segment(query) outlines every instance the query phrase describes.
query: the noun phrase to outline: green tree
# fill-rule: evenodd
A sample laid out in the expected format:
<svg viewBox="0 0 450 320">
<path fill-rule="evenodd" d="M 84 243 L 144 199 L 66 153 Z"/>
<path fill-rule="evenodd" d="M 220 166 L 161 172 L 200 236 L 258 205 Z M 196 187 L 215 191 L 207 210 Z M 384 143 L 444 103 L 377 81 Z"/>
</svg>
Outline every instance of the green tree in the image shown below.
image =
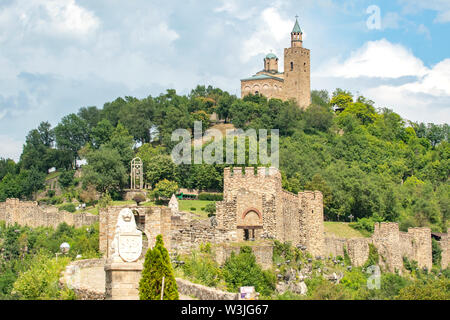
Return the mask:
<svg viewBox="0 0 450 320">
<path fill-rule="evenodd" d="M 161 235 L 158 235 L 156 239 L 156 243 L 153 249 L 149 249 L 146 254 L 142 276 L 139 285 L 139 294 L 140 300 L 161 300 L 161 293 L 163 277 L 164 277 L 164 285 L 163 300 L 178 300 L 179 298 L 177 284 L 174 275 L 168 252 L 164 245 L 163 240 Z"/>
<path fill-rule="evenodd" d="M 241 286 L 254 286 L 257 292 L 259 292 L 263 295 L 268 296 L 272 293 L 275 288 L 275 278 L 272 273 L 263 271 L 260 266 L 256 263 L 256 259 L 251 248 L 247 246 L 242 246 L 238 255 L 233 252 L 229 258 L 226 261 L 223 268 L 223 273 L 225 281 L 227 285 L 227 289 L 236 293 Z"/>
<path fill-rule="evenodd" d="M 176 182 L 167 180 L 168 179 L 163 179 L 155 185 L 155 186 L 151 193 L 154 198 L 159 199 L 169 199 L 172 195 L 173 194 L 177 193 L 178 189 L 178 186 Z"/>
<path fill-rule="evenodd" d="M 82 180 L 85 187 L 91 185 L 95 186 L 97 190 L 103 193 L 107 191 L 117 191 L 124 188 L 128 180 L 128 176 L 120 155 L 117 150 L 106 147 L 102 147 L 98 150 L 90 151 L 86 156 L 88 163 L 83 169 L 83 175 Z"/>
<path fill-rule="evenodd" d="M 54 129 L 56 141 L 58 149 L 63 150 L 69 151 L 72 157 L 74 168 L 76 167 L 76 160 L 78 156 L 78 152 L 89 140 L 89 132 L 88 123 L 83 119 L 74 114 L 69 115 L 64 117 L 58 125 Z"/>
<path fill-rule="evenodd" d="M 153 157 L 152 157 L 147 160 L 146 157 L 143 159 L 146 169 L 146 178 L 149 184 L 153 187 L 159 182 L 165 179 L 168 180 L 176 180 L 176 166 L 172 160 L 171 156 L 159 154 Z"/>
</svg>

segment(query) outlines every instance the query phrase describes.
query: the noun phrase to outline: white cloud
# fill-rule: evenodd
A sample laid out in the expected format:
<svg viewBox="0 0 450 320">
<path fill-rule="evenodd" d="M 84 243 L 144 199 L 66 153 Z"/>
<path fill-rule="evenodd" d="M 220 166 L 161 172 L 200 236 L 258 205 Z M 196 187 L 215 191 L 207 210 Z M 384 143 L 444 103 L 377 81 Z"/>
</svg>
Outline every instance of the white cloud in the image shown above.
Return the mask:
<svg viewBox="0 0 450 320">
<path fill-rule="evenodd" d="M 16 163 L 19 159 L 22 151 L 22 142 L 17 141 L 6 135 L 0 135 L 0 157 L 13 159 Z"/>
<path fill-rule="evenodd" d="M 437 12 L 437 15 L 434 22 L 441 23 L 446 23 L 450 22 L 450 1 L 446 0 L 429 0 L 425 1 L 421 0 L 399 0 L 404 6 L 404 11 L 407 13 L 416 13 L 422 10 L 432 10 Z"/>
<path fill-rule="evenodd" d="M 419 58 L 415 57 L 411 51 L 400 45 L 393 44 L 384 39 L 377 41 L 371 41 L 352 53 L 350 57 L 341 62 L 338 58 L 320 68 L 317 72 L 313 73 L 313 81 L 333 83 L 340 87 L 358 90 L 362 94 L 375 101 L 377 107 L 389 107 L 408 120 L 424 122 L 445 123 L 450 122 L 450 59 L 445 59 L 431 68 L 427 68 Z"/>
<path fill-rule="evenodd" d="M 100 21 L 93 13 L 82 7 L 76 4 L 75 0 L 17 0 L 0 11 L 0 26 L 2 30 L 2 36 L 0 40 L 12 40 L 11 37 L 22 37 L 27 34 L 33 34 L 55 36 L 85 36 L 96 30 L 100 26 Z"/>
<path fill-rule="evenodd" d="M 241 62 L 247 62 L 253 57 L 259 54 L 266 54 L 273 50 L 281 60 L 283 53 L 280 48 L 285 48 L 289 40 L 289 35 L 293 27 L 293 23 L 292 19 L 283 18 L 275 7 L 269 7 L 261 12 L 258 20 L 257 18 L 255 27 L 257 30 L 249 36 L 248 40 L 244 41 L 241 52 Z"/>
<path fill-rule="evenodd" d="M 351 53 L 350 57 L 342 63 L 338 58 L 333 59 L 328 63 L 318 69 L 317 75 L 324 76 L 332 76 L 348 78 L 368 77 L 389 78 L 398 78 L 406 76 L 422 76 L 426 74 L 427 70 L 422 61 L 414 56 L 412 52 L 401 45 L 393 44 L 386 40 L 382 39 L 377 41 L 369 41 L 362 47 Z"/>
</svg>

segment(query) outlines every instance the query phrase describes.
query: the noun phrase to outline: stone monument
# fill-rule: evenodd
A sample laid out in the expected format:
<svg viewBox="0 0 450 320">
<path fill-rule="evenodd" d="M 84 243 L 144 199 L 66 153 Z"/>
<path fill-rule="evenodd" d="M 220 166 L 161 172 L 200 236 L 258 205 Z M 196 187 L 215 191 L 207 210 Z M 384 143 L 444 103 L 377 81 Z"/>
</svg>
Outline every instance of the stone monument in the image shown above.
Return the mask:
<svg viewBox="0 0 450 320">
<path fill-rule="evenodd" d="M 111 300 L 139 300 L 139 295 L 138 286 L 144 264 L 139 259 L 142 252 L 142 232 L 138 230 L 136 224 L 132 210 L 127 207 L 119 212 L 115 232 L 114 239 L 111 246 L 111 257 L 107 262 L 105 266 L 106 278 L 106 299 Z"/>
<path fill-rule="evenodd" d="M 173 194 L 168 205 L 168 207 L 172 210 L 172 214 L 178 214 L 179 210 L 179 206 L 178 201 L 175 195 L 176 194 Z"/>
<path fill-rule="evenodd" d="M 139 157 L 135 158 L 131 161 L 131 171 L 130 175 L 131 177 L 130 186 L 132 190 L 143 189 L 143 164 L 142 160 Z"/>
</svg>

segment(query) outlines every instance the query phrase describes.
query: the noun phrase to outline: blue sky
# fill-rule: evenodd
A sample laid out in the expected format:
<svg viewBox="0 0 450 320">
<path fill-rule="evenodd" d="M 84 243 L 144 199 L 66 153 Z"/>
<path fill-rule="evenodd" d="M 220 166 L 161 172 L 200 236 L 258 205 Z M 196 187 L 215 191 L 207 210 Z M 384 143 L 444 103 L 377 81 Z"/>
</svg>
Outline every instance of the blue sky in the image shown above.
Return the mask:
<svg viewBox="0 0 450 320">
<path fill-rule="evenodd" d="M 120 96 L 135 96 L 139 98 L 158 95 L 171 87 L 183 95 L 199 84 L 212 85 L 239 95 L 240 79 L 249 76 L 262 69 L 264 55 L 272 51 L 279 56 L 283 66 L 283 48 L 289 46 L 290 34 L 297 14 L 304 33 L 304 46 L 312 50 L 312 88 L 332 91 L 338 87 L 362 94 L 375 101 L 377 107 L 389 107 L 406 119 L 425 122 L 450 123 L 450 0 L 339 1 L 335 0 L 301 0 L 283 1 L 265 0 L 249 1 L 235 0 L 217 1 L 189 0 L 185 1 L 157 0 L 0 0 L 0 157 L 10 157 L 18 161 L 27 132 L 45 120 L 55 126 L 62 117 L 85 106 L 102 106 Z M 380 9 L 380 19 L 373 20 L 373 11 L 367 9 L 372 6 Z"/>
</svg>

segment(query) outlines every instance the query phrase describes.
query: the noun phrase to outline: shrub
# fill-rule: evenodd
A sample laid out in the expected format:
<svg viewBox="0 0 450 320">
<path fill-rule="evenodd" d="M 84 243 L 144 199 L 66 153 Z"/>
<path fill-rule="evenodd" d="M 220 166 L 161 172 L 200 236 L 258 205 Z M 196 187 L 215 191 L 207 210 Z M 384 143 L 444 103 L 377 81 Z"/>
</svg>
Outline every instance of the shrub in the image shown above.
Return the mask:
<svg viewBox="0 0 450 320">
<path fill-rule="evenodd" d="M 98 206 L 101 208 L 105 208 L 113 201 L 109 192 L 107 192 L 99 199 L 98 204 Z"/>
<path fill-rule="evenodd" d="M 73 170 L 64 170 L 60 175 L 58 179 L 58 183 L 64 188 L 67 188 L 74 185 L 74 175 L 75 171 Z"/>
<path fill-rule="evenodd" d="M 404 288 L 400 289 L 399 295 L 395 298 L 401 300 L 450 300 L 450 280 L 446 278 L 443 279 L 431 280 L 425 283 L 420 281 L 416 281 L 412 284 Z"/>
<path fill-rule="evenodd" d="M 170 199 L 171 196 L 177 192 L 178 188 L 178 184 L 174 181 L 170 181 L 166 179 L 160 181 L 155 185 L 154 189 L 150 192 L 151 196 L 155 199 Z"/>
<path fill-rule="evenodd" d="M 377 248 L 372 244 L 369 244 L 369 255 L 367 260 L 364 266 L 366 268 L 373 265 L 378 265 L 379 260 L 379 256 Z"/>
<path fill-rule="evenodd" d="M 70 262 L 70 259 L 65 257 L 55 258 L 51 258 L 43 253 L 40 253 L 34 257 L 29 267 L 26 271 L 21 273 L 14 284 L 14 293 L 17 294 L 20 299 L 29 300 L 43 300 L 66 299 L 74 299 L 74 293 L 67 289 L 60 290 L 59 285 L 58 286 L 60 274 L 64 269 L 66 265 Z"/>
<path fill-rule="evenodd" d="M 308 289 L 308 295 L 310 299 L 315 300 L 348 300 L 352 298 L 351 294 L 350 294 L 348 289 L 343 286 L 339 284 L 334 284 L 327 280 L 322 277 L 317 277 L 312 279 L 307 280 L 306 282 Z"/>
<path fill-rule="evenodd" d="M 76 211 L 76 208 L 74 204 L 72 203 L 66 203 L 68 204 L 64 204 L 59 207 L 59 211 L 67 211 L 73 213 Z"/>
<path fill-rule="evenodd" d="M 158 235 L 156 239 L 156 243 L 153 249 L 149 249 L 146 254 L 142 276 L 139 285 L 139 295 L 141 300 L 160 300 L 161 298 L 162 279 L 165 277 L 164 284 L 163 300 L 178 300 L 179 298 L 177 285 L 167 249 L 164 246 L 163 240 L 161 235 Z"/>
<path fill-rule="evenodd" d="M 208 203 L 204 209 L 204 211 L 208 213 L 208 215 L 212 215 L 216 213 L 216 204 L 214 203 L 209 203 L 209 205 Z"/>
<path fill-rule="evenodd" d="M 233 251 L 231 255 L 226 261 L 223 268 L 223 275 L 229 291 L 236 292 L 242 286 L 254 286 L 257 292 L 261 292 L 261 295 L 268 296 L 273 293 L 275 288 L 276 278 L 274 274 L 270 271 L 263 271 L 260 266 L 256 263 L 256 259 L 252 252 L 251 247 L 245 246 L 240 248 L 240 253 L 236 255 Z"/>
<path fill-rule="evenodd" d="M 374 228 L 375 222 L 377 222 L 374 218 L 370 217 L 371 218 L 360 218 L 355 222 L 349 223 L 349 226 L 353 228 L 354 229 L 359 231 L 365 235 L 369 235 L 373 233 L 374 232 Z"/>
<path fill-rule="evenodd" d="M 223 201 L 223 194 L 221 193 L 216 194 L 214 193 L 200 193 L 198 197 L 198 200 L 213 201 Z"/>
<path fill-rule="evenodd" d="M 190 209 L 191 211 L 195 211 L 198 210 L 194 207 L 191 207 Z"/>
<path fill-rule="evenodd" d="M 141 202 L 145 202 L 146 201 L 146 197 L 144 195 L 140 194 L 136 194 L 133 198 L 133 202 L 134 200 L 138 206 Z"/>
<path fill-rule="evenodd" d="M 47 193 L 47 197 L 51 198 L 55 196 L 55 190 L 48 190 Z"/>
<path fill-rule="evenodd" d="M 204 285 L 213 287 L 217 285 L 221 278 L 221 273 L 218 265 L 212 257 L 208 254 L 200 254 L 194 251 L 186 260 L 185 258 L 185 263 L 182 268 L 185 276 L 186 276 L 194 282 L 197 282 Z"/>
<path fill-rule="evenodd" d="M 403 265 L 405 269 L 411 272 L 416 270 L 418 268 L 418 264 L 417 261 L 411 260 L 409 260 L 405 255 L 403 258 Z"/>
<path fill-rule="evenodd" d="M 433 238 L 432 241 L 432 260 L 434 265 L 440 265 L 441 263 L 441 256 L 442 250 L 438 241 Z"/>
</svg>

